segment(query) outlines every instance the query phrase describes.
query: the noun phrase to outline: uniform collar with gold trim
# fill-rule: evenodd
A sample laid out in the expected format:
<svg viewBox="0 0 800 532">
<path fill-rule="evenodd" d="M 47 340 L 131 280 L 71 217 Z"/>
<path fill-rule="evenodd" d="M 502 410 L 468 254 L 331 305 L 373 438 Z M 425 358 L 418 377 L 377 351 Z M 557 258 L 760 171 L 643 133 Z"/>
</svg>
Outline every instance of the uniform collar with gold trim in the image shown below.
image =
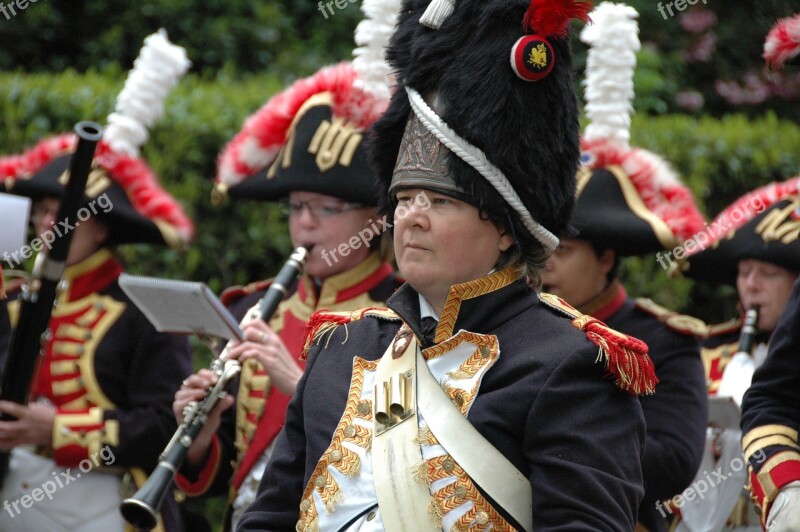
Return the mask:
<svg viewBox="0 0 800 532">
<path fill-rule="evenodd" d="M 624 304 L 627 299 L 627 293 L 623 285 L 617 279 L 611 283 L 599 294 L 577 309 L 584 314 L 590 315 L 601 321 L 606 321 L 618 311 Z"/>
<path fill-rule="evenodd" d="M 123 271 L 122 266 L 108 249 L 101 249 L 86 259 L 65 269 L 62 279 L 62 289 L 59 295 L 59 300 L 65 302 L 76 301 L 105 288 L 115 281 Z"/>
<path fill-rule="evenodd" d="M 452 336 L 454 331 L 462 329 L 473 332 L 487 331 L 510 319 L 528 306 L 534 305 L 537 301 L 533 297 L 525 298 L 533 293 L 522 279 L 518 279 L 514 268 L 510 267 L 465 283 L 453 285 L 443 306 L 435 336 L 435 343 L 439 343 Z M 396 312 L 410 327 L 419 338 L 423 337 L 420 322 L 420 311 L 418 293 L 406 282 L 387 302 L 387 306 Z"/>
<path fill-rule="evenodd" d="M 323 280 L 318 298 L 316 298 L 317 290 L 314 285 L 314 281 L 308 276 L 303 276 L 298 284 L 298 296 L 303 303 L 312 308 L 330 308 L 341 302 L 373 289 L 392 273 L 391 265 L 381 261 L 378 252 L 373 252 L 362 262 L 353 268 L 341 273 L 334 275 Z"/>
</svg>

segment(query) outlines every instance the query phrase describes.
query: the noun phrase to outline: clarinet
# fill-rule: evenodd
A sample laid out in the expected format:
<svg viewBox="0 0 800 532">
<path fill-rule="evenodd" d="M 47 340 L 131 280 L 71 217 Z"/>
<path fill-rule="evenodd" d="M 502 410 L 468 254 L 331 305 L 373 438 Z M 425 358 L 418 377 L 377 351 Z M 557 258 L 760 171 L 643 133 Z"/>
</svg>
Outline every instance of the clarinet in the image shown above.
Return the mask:
<svg viewBox="0 0 800 532">
<path fill-rule="evenodd" d="M 136 493 L 122 502 L 120 509 L 125 520 L 136 528 L 151 529 L 156 526 L 160 509 L 189 450 L 196 437 L 205 425 L 209 414 L 220 400 L 225 396 L 227 384 L 241 371 L 241 364 L 236 360 L 228 360 L 226 357 L 233 344 L 231 340 L 211 365 L 211 370 L 218 377 L 215 385 L 209 389 L 203 401 L 189 404 L 184 410 L 184 419 L 161 455 L 158 464 L 148 479 Z M 258 318 L 268 322 L 294 282 L 302 273 L 310 250 L 302 246 L 295 249 L 274 280 L 257 306 L 250 310 L 241 323 L 243 324 Z"/>
<path fill-rule="evenodd" d="M 65 267 L 73 232 L 68 232 L 54 240 L 48 253 L 39 253 L 36 258 L 30 280 L 21 290 L 19 320 L 9 344 L 0 394 L 0 399 L 22 404 L 27 403 L 38 360 L 50 333 L 48 327 L 59 284 Z M 79 140 L 69 162 L 69 180 L 65 187 L 56 219 L 62 221 L 74 218 L 84 199 L 85 190 L 97 143 L 102 139 L 103 129 L 97 123 L 82 120 L 73 127 Z M 0 485 L 8 474 L 10 451 L 2 451 L 0 455 Z M 4 421 L 13 420 L 11 415 L 3 414 L 0 418 Z"/>
<path fill-rule="evenodd" d="M 757 333 L 757 325 L 759 313 L 757 306 L 746 310 L 744 322 L 740 335 L 739 343 L 737 352 L 734 354 L 743 353 L 751 356 Z"/>
</svg>

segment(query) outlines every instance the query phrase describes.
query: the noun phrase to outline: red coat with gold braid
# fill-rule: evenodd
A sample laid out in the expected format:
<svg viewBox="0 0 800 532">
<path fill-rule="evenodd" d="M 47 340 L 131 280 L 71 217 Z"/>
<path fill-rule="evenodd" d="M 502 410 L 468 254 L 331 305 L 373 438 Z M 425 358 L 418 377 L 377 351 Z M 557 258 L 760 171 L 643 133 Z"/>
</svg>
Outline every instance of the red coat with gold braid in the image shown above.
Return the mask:
<svg viewBox="0 0 800 532">
<path fill-rule="evenodd" d="M 230 496 L 234 498 L 253 467 L 272 443 L 283 426 L 287 406 L 290 398 L 269 385 L 269 376 L 255 361 L 245 364 L 239 381 L 236 408 L 225 413 L 221 427 L 213 441 L 209 458 L 201 471 L 177 475 L 177 486 L 190 496 L 213 495 L 223 493 L 230 488 Z M 381 262 L 377 253 L 373 253 L 364 262 L 352 269 L 326 279 L 318 289 L 311 278 L 303 275 L 294 290 L 279 306 L 269 325 L 280 337 L 290 353 L 296 356 L 299 366 L 304 367 L 305 363 L 300 357 L 306 325 L 312 314 L 318 310 L 347 311 L 365 307 L 383 306 L 388 298 L 401 283 L 394 274 L 390 265 Z M 269 285 L 269 281 L 262 281 L 244 287 L 229 289 L 223 296 L 223 300 L 239 320 L 261 298 Z"/>
<path fill-rule="evenodd" d="M 31 390 L 31 401 L 45 399 L 57 407 L 53 430 L 53 458 L 55 465 L 76 470 L 89 459 L 98 470 L 113 465 L 114 470 L 129 470 L 138 484 L 142 482 L 175 431 L 176 425 L 171 409 L 172 398 L 181 381 L 192 372 L 192 359 L 188 341 L 184 338 L 157 332 L 147 319 L 122 291 L 116 281 L 124 269 L 108 250 L 102 249 L 87 259 L 66 269 L 63 278 L 66 283 L 53 310 L 49 326 L 52 335 L 44 345 L 44 356 L 41 360 Z M 166 505 L 162 516 L 167 530 L 176 530 L 177 509 L 173 502 Z M 18 317 L 19 300 L 8 303 L 11 325 Z"/>
</svg>

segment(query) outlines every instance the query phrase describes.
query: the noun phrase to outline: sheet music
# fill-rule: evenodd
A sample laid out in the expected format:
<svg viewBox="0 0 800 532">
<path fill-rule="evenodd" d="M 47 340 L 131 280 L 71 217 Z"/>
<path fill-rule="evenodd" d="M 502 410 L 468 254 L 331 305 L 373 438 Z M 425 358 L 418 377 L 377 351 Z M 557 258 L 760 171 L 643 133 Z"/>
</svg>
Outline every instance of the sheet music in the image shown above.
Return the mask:
<svg viewBox="0 0 800 532">
<path fill-rule="evenodd" d="M 223 338 L 227 340 L 234 339 L 244 340 L 244 336 L 236 320 L 208 287 L 204 283 L 183 281 L 122 274 L 119 279 L 120 286 L 159 332 L 165 332 L 191 334 L 199 334 Z"/>
<path fill-rule="evenodd" d="M 18 267 L 23 258 L 20 253 L 26 242 L 26 236 L 29 218 L 31 199 L 4 193 L 0 193 L 0 225 L 3 229 L 0 233 L 0 256 L 7 262 L 10 267 Z"/>
</svg>

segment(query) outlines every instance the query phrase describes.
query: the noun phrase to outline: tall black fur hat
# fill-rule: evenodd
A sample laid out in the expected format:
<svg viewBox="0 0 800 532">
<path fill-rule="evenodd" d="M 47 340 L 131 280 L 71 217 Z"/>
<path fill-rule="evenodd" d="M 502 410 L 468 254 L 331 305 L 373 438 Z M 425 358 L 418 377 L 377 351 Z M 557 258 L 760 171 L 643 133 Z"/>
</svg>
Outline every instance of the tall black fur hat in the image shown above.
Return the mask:
<svg viewBox="0 0 800 532">
<path fill-rule="evenodd" d="M 592 4 L 565 0 L 456 0 L 450 16 L 430 18 L 431 11 L 442 5 L 441 0 L 404 0 L 396 29 L 386 56 L 397 72 L 398 87 L 388 109 L 372 128 L 373 158 L 388 204 L 383 206 L 391 214 L 390 190 L 423 182 L 419 180 L 397 180 L 395 166 L 420 156 L 419 145 L 429 153 L 421 157 L 433 163 L 442 157 L 452 179 L 439 189 L 466 198 L 497 220 L 506 220 L 511 213 L 516 233 L 531 233 L 546 249 L 553 250 L 558 241 L 531 229 L 537 222 L 549 233 L 561 233 L 567 226 L 574 202 L 576 173 L 579 161 L 578 107 L 575 96 L 567 26 L 570 18 L 586 19 Z M 458 143 L 477 149 L 477 159 L 488 161 L 483 170 L 502 174 L 521 201 L 516 205 L 498 192 L 482 173 L 454 152 L 411 134 L 404 140 L 407 124 L 414 126 L 413 94 L 410 89 L 421 95 Z M 432 180 L 424 188 L 437 188 Z"/>
</svg>

